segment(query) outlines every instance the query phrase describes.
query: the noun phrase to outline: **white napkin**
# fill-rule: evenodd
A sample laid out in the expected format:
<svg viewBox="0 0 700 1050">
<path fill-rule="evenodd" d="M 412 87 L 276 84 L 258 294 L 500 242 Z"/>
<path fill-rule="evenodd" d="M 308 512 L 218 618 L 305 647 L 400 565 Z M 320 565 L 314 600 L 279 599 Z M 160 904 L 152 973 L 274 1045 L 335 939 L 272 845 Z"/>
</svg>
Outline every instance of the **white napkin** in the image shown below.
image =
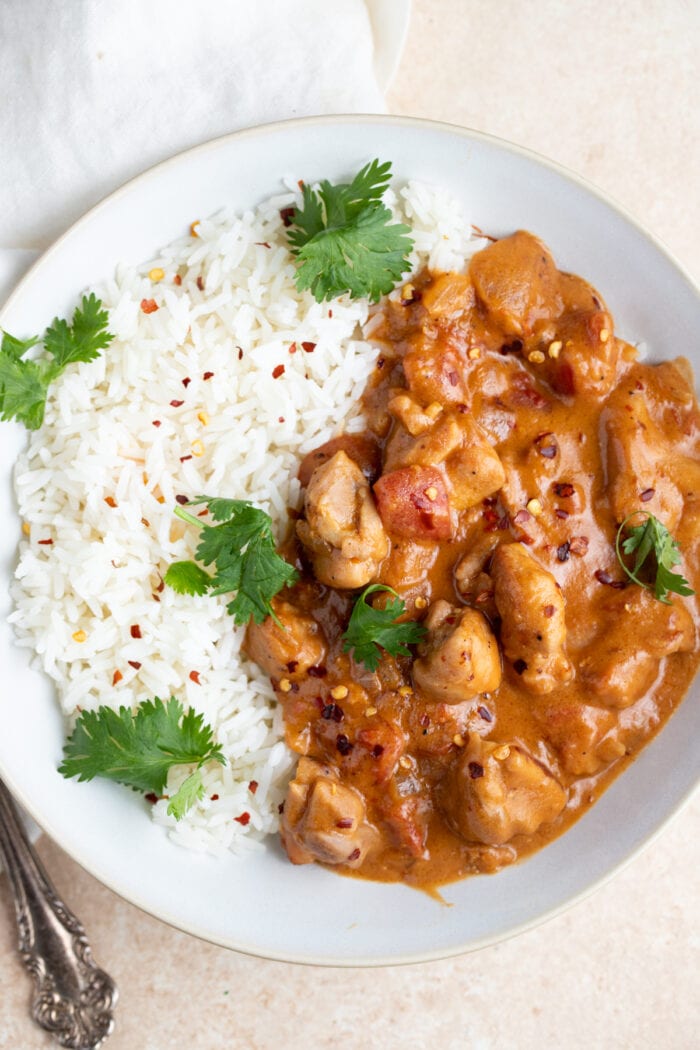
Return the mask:
<svg viewBox="0 0 700 1050">
<path fill-rule="evenodd" d="M 311 113 L 384 111 L 384 102 L 374 73 L 372 28 L 365 0 L 205 0 L 79 0 L 47 4 L 45 0 L 0 0 L 0 69 L 3 73 L 0 100 L 0 248 L 43 248 L 96 202 L 127 179 L 180 150 L 241 127 Z"/>
</svg>

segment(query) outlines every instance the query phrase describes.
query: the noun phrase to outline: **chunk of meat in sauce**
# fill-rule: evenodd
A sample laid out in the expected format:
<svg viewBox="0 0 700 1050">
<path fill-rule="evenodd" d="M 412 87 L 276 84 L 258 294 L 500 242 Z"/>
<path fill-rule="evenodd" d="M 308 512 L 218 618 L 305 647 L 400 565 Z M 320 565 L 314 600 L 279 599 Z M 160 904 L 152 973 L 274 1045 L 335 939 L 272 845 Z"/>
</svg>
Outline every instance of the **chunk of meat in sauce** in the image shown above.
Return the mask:
<svg viewBox="0 0 700 1050">
<path fill-rule="evenodd" d="M 271 604 L 278 623 L 269 615 L 260 625 L 250 621 L 247 629 L 243 648 L 250 659 L 272 678 L 286 677 L 293 680 L 304 676 L 310 668 L 322 664 L 326 655 L 326 643 L 320 626 L 311 616 L 290 603 L 274 597 Z"/>
<path fill-rule="evenodd" d="M 386 470 L 411 465 L 418 465 L 426 467 L 442 465 L 448 485 L 451 506 L 460 511 L 470 508 L 502 487 L 505 481 L 505 473 L 499 457 L 478 425 L 469 413 L 448 411 L 441 414 L 430 428 L 417 437 L 398 427 L 393 432 L 386 448 Z"/>
<path fill-rule="evenodd" d="M 477 297 L 495 324 L 505 335 L 520 337 L 531 334 L 537 322 L 559 317 L 563 305 L 558 289 L 558 272 L 551 254 L 541 241 L 528 232 L 520 231 L 510 236 L 499 240 L 474 255 L 471 261 L 469 271 Z"/>
<path fill-rule="evenodd" d="M 381 562 L 388 552 L 388 541 L 380 518 L 375 507 L 367 480 L 360 467 L 342 449 L 313 471 L 305 496 L 305 519 L 297 522 L 297 534 L 307 551 L 318 581 L 339 588 L 360 588 L 374 579 Z"/>
<path fill-rule="evenodd" d="M 478 611 L 468 608 L 459 610 L 446 601 L 440 600 L 432 604 L 425 622 L 429 637 L 419 646 L 419 657 L 413 664 L 413 679 L 416 690 L 430 700 L 458 704 L 481 693 L 497 689 L 501 681 L 501 663 L 497 642 L 484 616 Z"/>
<path fill-rule="evenodd" d="M 488 741 L 472 733 L 467 745 L 455 761 L 441 785 L 440 798 L 441 806 L 454 828 L 466 841 L 500 846 L 517 835 L 534 833 L 541 825 L 551 823 L 563 810 L 567 801 L 567 792 L 547 769 L 519 746 Z"/>
<path fill-rule="evenodd" d="M 353 788 L 341 783 L 335 769 L 303 756 L 299 761 L 295 777 L 290 783 L 285 800 L 281 824 L 281 838 L 290 860 L 297 865 L 319 861 L 326 864 L 359 867 L 376 844 L 377 832 L 367 821 L 365 805 L 362 795 Z"/>
<path fill-rule="evenodd" d="M 579 673 L 587 686 L 600 702 L 615 708 L 625 708 L 639 700 L 650 688 L 657 676 L 661 658 L 675 653 L 693 651 L 696 635 L 693 619 L 681 600 L 674 598 L 670 605 L 659 602 L 646 590 L 627 588 L 608 600 L 599 612 L 601 630 L 579 659 Z M 630 623 L 634 623 L 634 633 L 630 633 Z"/>
<path fill-rule="evenodd" d="M 537 693 L 546 693 L 571 679 L 574 670 L 565 652 L 566 630 L 562 592 L 551 573 L 541 567 L 532 555 L 519 543 L 500 545 L 493 555 L 490 574 L 494 582 L 494 598 L 501 620 L 501 640 L 505 655 L 528 688 Z"/>
<path fill-rule="evenodd" d="M 307 488 L 315 469 L 330 460 L 338 451 L 342 451 L 358 465 L 371 484 L 381 472 L 381 452 L 376 439 L 370 434 L 353 434 L 341 434 L 308 453 L 301 462 L 298 473 L 299 481 L 303 488 Z"/>
</svg>

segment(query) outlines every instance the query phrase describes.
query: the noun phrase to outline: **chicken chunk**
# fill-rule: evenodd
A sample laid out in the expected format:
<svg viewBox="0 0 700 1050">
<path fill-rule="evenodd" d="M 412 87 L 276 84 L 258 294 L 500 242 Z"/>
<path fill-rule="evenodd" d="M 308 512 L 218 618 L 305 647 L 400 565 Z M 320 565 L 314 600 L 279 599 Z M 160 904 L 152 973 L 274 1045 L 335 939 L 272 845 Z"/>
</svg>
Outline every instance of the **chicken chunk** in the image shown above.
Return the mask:
<svg viewBox="0 0 700 1050">
<path fill-rule="evenodd" d="M 692 617 L 680 599 L 675 598 L 670 606 L 658 601 L 649 591 L 635 588 L 620 592 L 606 602 L 606 610 L 601 612 L 601 630 L 579 661 L 579 674 L 600 702 L 614 708 L 628 707 L 642 697 L 653 684 L 658 674 L 660 659 L 673 653 L 691 651 L 695 645 L 695 627 Z M 630 633 L 630 621 L 635 624 L 635 631 Z"/>
<path fill-rule="evenodd" d="M 322 664 L 326 655 L 326 644 L 321 627 L 313 618 L 290 603 L 273 597 L 272 607 L 279 624 L 271 617 L 267 617 L 260 625 L 250 621 L 247 629 L 243 648 L 250 659 L 272 678 L 286 677 L 293 679 L 305 675 L 309 668 Z"/>
<path fill-rule="evenodd" d="M 361 588 L 375 578 L 380 564 L 388 552 L 389 546 L 382 522 L 374 504 L 368 482 L 361 469 L 344 451 L 340 450 L 327 461 L 314 470 L 306 491 L 305 504 L 305 519 L 297 522 L 297 533 L 308 552 L 316 577 L 323 583 L 339 588 Z"/>
<path fill-rule="evenodd" d="M 494 599 L 501 618 L 501 641 L 505 655 L 524 682 L 532 691 L 541 694 L 550 692 L 557 686 L 568 682 L 572 676 L 572 667 L 565 653 L 566 631 L 563 595 L 553 576 L 536 561 L 520 543 L 500 545 L 495 551 L 490 570 L 494 585 Z"/>
<path fill-rule="evenodd" d="M 472 732 L 467 744 L 442 782 L 440 797 L 440 805 L 455 830 L 468 842 L 478 842 L 490 845 L 502 845 L 518 834 L 533 834 L 541 825 L 551 823 L 563 810 L 567 801 L 567 793 L 547 768 L 518 746 L 487 741 Z"/>
<path fill-rule="evenodd" d="M 413 679 L 416 689 L 429 700 L 457 704 L 481 693 L 497 689 L 501 681 L 501 663 L 497 643 L 486 620 L 481 613 L 473 609 L 457 609 L 443 599 L 432 604 L 425 622 L 429 635 L 419 648 L 419 657 L 413 664 Z"/>
<path fill-rule="evenodd" d="M 303 756 L 299 761 L 295 777 L 290 783 L 284 805 L 280 831 L 283 845 L 292 863 L 303 864 L 316 861 L 331 865 L 340 864 L 355 868 L 360 866 L 374 846 L 378 832 L 367 822 L 364 799 L 359 791 L 340 783 L 335 769 Z"/>
<path fill-rule="evenodd" d="M 390 439 L 386 454 L 386 469 L 416 465 L 426 467 L 442 465 L 447 482 L 451 506 L 460 511 L 473 506 L 500 489 L 505 481 L 505 473 L 498 455 L 492 447 L 483 431 L 469 413 L 446 411 L 440 414 L 433 425 L 416 436 L 398 427 Z"/>
<path fill-rule="evenodd" d="M 528 336 L 538 321 L 559 317 L 563 305 L 558 287 L 558 273 L 551 255 L 542 242 L 528 232 L 519 231 L 512 235 L 495 242 L 472 257 L 469 270 L 477 296 L 497 325 L 509 336 Z"/>
</svg>

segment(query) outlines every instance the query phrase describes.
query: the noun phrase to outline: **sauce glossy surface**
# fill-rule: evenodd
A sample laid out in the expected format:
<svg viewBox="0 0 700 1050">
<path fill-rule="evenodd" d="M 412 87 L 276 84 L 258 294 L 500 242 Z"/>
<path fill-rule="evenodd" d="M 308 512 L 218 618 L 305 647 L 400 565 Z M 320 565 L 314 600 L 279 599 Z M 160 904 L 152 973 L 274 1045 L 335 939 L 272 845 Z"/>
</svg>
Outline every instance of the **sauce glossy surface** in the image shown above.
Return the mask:
<svg viewBox="0 0 700 1050">
<path fill-rule="evenodd" d="M 274 605 L 284 631 L 271 620 L 248 630 L 247 651 L 270 674 L 284 709 L 288 744 L 302 756 L 285 804 L 281 836 L 292 862 L 318 861 L 361 876 L 429 888 L 473 873 L 495 871 L 549 842 L 581 815 L 660 727 L 683 697 L 698 664 L 696 599 L 673 597 L 669 605 L 627 580 L 615 556 L 617 525 L 634 512 L 652 513 L 670 529 L 684 554 L 680 569 L 698 591 L 698 512 L 700 496 L 700 418 L 687 361 L 641 364 L 634 349 L 614 336 L 612 317 L 598 293 L 580 278 L 559 272 L 544 244 L 521 231 L 474 255 L 467 274 L 422 274 L 382 307 L 372 330 L 383 351 L 365 392 L 366 434 L 344 436 L 306 458 L 299 473 L 307 492 L 304 513 L 285 553 L 300 568 L 301 581 Z M 370 581 L 390 585 L 406 603 L 405 617 L 423 622 L 428 634 L 410 657 L 384 655 L 373 673 L 343 651 L 342 634 L 358 594 Z"/>
</svg>

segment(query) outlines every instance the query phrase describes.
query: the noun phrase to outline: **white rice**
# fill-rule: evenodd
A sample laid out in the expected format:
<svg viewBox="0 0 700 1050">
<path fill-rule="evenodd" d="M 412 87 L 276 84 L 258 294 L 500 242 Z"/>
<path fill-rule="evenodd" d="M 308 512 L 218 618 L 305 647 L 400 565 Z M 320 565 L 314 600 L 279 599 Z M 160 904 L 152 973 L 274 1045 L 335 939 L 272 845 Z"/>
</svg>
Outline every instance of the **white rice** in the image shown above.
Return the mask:
<svg viewBox="0 0 700 1050">
<path fill-rule="evenodd" d="M 96 361 L 71 368 L 51 389 L 43 428 L 32 436 L 16 467 L 15 486 L 25 533 L 12 590 L 16 608 L 12 616 L 19 644 L 31 648 L 39 665 L 53 679 L 70 728 L 78 708 L 134 706 L 148 698 L 174 696 L 201 713 L 214 730 L 228 764 L 205 769 L 205 797 L 179 822 L 168 816 L 165 798 L 151 807 L 152 816 L 183 846 L 215 853 L 261 849 L 262 838 L 278 828 L 278 809 L 295 760 L 283 742 L 282 717 L 268 679 L 239 653 L 243 632 L 226 612 L 227 598 L 182 596 L 158 586 L 170 562 L 193 557 L 199 534 L 172 517 L 176 494 L 204 494 L 249 499 L 271 514 L 278 537 L 285 531 L 288 507 L 300 505 L 297 465 L 304 454 L 344 429 L 362 429 L 357 403 L 377 352 L 363 336 L 369 304 L 344 298 L 321 304 L 295 289 L 293 264 L 279 210 L 299 201 L 291 191 L 240 215 L 227 208 L 138 268 L 119 266 L 113 279 L 93 289 L 109 310 L 114 342 Z M 462 207 L 443 190 L 411 182 L 398 193 L 387 191 L 387 202 L 414 230 L 413 268 L 460 269 L 482 241 L 474 239 Z M 171 794 L 190 771 L 180 766 L 171 772 L 166 791 Z M 154 299 L 159 309 L 146 315 L 140 307 L 142 300 Z M 147 276 L 156 267 L 166 274 L 158 283 Z M 302 342 L 317 344 L 312 353 L 302 351 Z M 275 380 L 272 370 L 284 364 L 284 374 Z M 234 818 L 249 813 L 247 827 Z"/>
</svg>

